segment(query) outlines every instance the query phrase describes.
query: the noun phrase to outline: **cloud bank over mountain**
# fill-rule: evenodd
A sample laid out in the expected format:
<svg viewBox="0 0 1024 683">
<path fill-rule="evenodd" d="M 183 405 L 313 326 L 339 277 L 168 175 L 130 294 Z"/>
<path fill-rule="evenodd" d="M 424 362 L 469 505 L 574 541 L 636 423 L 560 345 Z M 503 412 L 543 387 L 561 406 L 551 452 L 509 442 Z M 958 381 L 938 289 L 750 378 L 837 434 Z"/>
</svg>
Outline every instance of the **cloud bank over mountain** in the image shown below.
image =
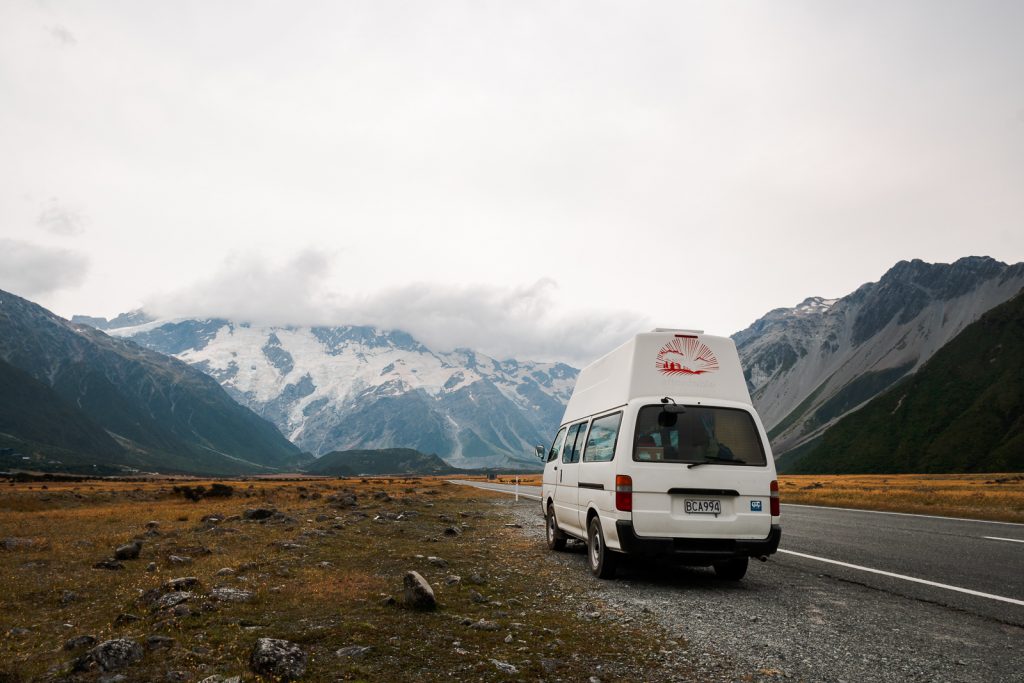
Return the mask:
<svg viewBox="0 0 1024 683">
<path fill-rule="evenodd" d="M 273 262 L 250 253 L 230 259 L 216 276 L 159 294 L 143 302 L 146 312 L 161 318 L 221 318 L 260 325 L 289 326 L 369 325 L 384 329 L 402 329 L 434 349 L 446 352 L 461 347 L 477 349 L 497 358 L 524 358 L 567 362 L 578 367 L 596 358 L 639 331 L 654 326 L 647 317 L 633 312 L 601 309 L 599 300 L 568 309 L 559 303 L 557 282 L 547 277 L 526 285 L 455 285 L 421 282 L 403 284 L 367 292 L 336 292 L 323 285 L 339 267 L 335 254 L 307 249 L 286 260 Z M 386 259 L 379 264 L 382 270 L 389 268 Z"/>
<path fill-rule="evenodd" d="M 49 247 L 18 240 L 0 239 L 0 289 L 4 289 L 26 297 L 34 297 L 65 288 L 78 286 L 82 283 L 88 271 L 89 262 L 86 256 L 76 251 L 66 249 Z"/>
</svg>

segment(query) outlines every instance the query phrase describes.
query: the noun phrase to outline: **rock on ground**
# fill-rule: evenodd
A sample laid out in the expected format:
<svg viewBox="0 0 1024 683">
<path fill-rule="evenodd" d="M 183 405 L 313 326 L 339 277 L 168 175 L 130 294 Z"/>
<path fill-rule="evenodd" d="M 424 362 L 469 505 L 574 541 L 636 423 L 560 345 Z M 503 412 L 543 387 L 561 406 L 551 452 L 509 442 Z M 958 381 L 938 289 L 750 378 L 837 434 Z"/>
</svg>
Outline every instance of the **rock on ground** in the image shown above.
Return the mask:
<svg viewBox="0 0 1024 683">
<path fill-rule="evenodd" d="M 304 675 L 307 665 L 307 656 L 297 644 L 285 640 L 268 638 L 259 638 L 256 643 L 250 657 L 250 666 L 255 673 L 286 681 L 294 680 Z"/>
<path fill-rule="evenodd" d="M 405 574 L 404 581 L 404 589 L 405 604 L 413 609 L 426 610 L 432 610 L 436 608 L 436 599 L 432 588 L 428 582 L 416 571 L 410 571 Z"/>
<path fill-rule="evenodd" d="M 141 660 L 144 654 L 142 646 L 134 640 L 128 639 L 114 639 L 103 642 L 88 652 L 88 656 L 104 671 L 112 671 L 124 668 Z"/>
<path fill-rule="evenodd" d="M 142 542 L 136 541 L 131 543 L 117 547 L 114 555 L 116 560 L 132 560 L 138 558 L 142 547 Z"/>
</svg>

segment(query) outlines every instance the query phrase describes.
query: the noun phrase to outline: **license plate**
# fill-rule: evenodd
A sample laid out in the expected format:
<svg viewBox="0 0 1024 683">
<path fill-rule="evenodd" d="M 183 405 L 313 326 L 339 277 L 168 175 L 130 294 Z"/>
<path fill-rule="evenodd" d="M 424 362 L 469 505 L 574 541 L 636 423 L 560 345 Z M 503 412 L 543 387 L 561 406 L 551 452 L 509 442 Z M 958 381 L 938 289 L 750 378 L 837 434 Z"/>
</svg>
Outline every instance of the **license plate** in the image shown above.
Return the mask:
<svg viewBox="0 0 1024 683">
<path fill-rule="evenodd" d="M 717 499 L 703 500 L 692 500 L 688 499 L 684 501 L 684 511 L 688 514 L 712 514 L 717 515 L 721 514 L 721 501 Z"/>
</svg>

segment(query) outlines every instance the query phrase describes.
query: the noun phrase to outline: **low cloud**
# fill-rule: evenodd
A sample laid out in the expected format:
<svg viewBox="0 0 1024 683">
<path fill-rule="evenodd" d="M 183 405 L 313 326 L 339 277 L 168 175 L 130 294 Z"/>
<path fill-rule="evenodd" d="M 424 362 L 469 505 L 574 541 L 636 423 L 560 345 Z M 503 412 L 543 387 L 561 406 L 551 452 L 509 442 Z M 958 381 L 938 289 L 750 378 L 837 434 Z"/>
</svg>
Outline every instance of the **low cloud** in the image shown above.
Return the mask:
<svg viewBox="0 0 1024 683">
<path fill-rule="evenodd" d="M 325 254 L 308 250 L 281 264 L 273 264 L 250 254 L 230 258 L 220 273 L 213 277 L 179 290 L 153 296 L 143 304 L 148 313 L 162 317 L 224 318 L 261 325 L 306 325 L 325 324 L 330 318 L 326 297 L 320 292 L 320 284 L 330 271 L 330 258 Z"/>
<path fill-rule="evenodd" d="M 624 312 L 585 310 L 566 311 L 557 301 L 557 283 L 546 279 L 527 286 L 508 288 L 477 286 L 450 287 L 421 283 L 381 292 L 357 302 L 351 313 L 351 320 L 384 328 L 406 330 L 433 350 L 449 350 L 459 347 L 468 347 L 502 359 L 507 358 L 559 360 L 580 366 L 605 353 L 649 324 L 643 317 Z"/>
<path fill-rule="evenodd" d="M 88 270 L 88 259 L 82 253 L 64 249 L 52 248 L 16 240 L 0 239 L 0 288 L 28 298 L 32 298 L 65 288 L 77 286 L 82 283 Z"/>
<path fill-rule="evenodd" d="M 360 295 L 344 295 L 324 290 L 322 284 L 332 269 L 330 256 L 308 250 L 277 266 L 255 257 L 233 258 L 219 275 L 178 291 L 165 294 L 144 302 L 147 311 L 160 317 L 223 318 L 260 325 L 366 325 L 406 331 L 435 352 L 467 347 L 501 359 L 510 358 L 568 362 L 579 367 L 600 356 L 639 331 L 650 327 L 649 319 L 627 312 L 572 309 L 570 313 L 557 299 L 557 283 L 547 278 L 525 286 L 507 287 L 413 283 Z"/>
<path fill-rule="evenodd" d="M 42 211 L 37 219 L 36 224 L 51 233 L 63 236 L 73 236 L 81 234 L 84 230 L 85 219 L 80 212 L 63 205 L 54 197 Z"/>
<path fill-rule="evenodd" d="M 77 40 L 72 32 L 62 25 L 56 25 L 48 27 L 48 31 L 53 38 L 63 46 L 73 46 L 77 44 Z"/>
</svg>

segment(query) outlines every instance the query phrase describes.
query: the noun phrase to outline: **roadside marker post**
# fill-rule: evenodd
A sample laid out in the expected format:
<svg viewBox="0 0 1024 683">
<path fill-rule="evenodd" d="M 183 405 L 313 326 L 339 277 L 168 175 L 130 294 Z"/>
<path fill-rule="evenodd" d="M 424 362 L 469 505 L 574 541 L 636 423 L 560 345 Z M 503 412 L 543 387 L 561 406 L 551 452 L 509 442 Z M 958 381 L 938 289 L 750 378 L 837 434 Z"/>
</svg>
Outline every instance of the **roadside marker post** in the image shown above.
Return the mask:
<svg viewBox="0 0 1024 683">
<path fill-rule="evenodd" d="M 519 478 L 517 475 L 515 482 L 515 502 L 518 502 L 519 496 Z"/>
</svg>

